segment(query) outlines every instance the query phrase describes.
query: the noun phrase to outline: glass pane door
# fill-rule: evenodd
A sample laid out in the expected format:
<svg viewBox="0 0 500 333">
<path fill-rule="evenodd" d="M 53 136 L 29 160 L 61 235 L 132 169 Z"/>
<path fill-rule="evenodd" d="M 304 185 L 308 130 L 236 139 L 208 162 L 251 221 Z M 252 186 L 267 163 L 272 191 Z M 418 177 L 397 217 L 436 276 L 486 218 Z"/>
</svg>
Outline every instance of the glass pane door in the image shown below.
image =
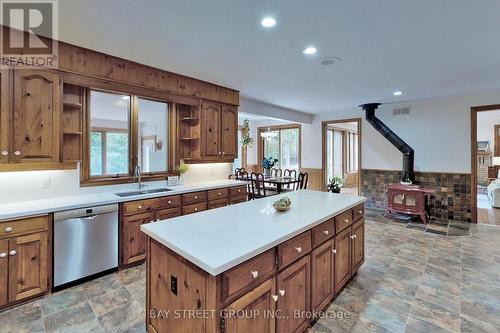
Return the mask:
<svg viewBox="0 0 500 333">
<path fill-rule="evenodd" d="M 279 159 L 279 165 L 281 169 L 299 170 L 299 128 L 292 128 L 288 129 L 281 129 L 281 155 Z"/>
</svg>

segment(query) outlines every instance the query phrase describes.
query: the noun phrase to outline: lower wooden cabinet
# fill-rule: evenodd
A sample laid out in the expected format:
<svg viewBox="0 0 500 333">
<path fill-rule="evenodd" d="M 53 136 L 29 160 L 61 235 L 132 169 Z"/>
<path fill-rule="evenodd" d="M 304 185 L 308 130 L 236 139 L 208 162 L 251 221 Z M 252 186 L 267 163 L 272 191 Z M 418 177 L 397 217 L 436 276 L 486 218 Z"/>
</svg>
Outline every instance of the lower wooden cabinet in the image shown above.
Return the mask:
<svg viewBox="0 0 500 333">
<path fill-rule="evenodd" d="M 271 315 L 276 309 L 276 303 L 277 299 L 276 290 L 276 280 L 274 276 L 229 305 L 224 310 L 224 320 L 221 326 L 225 327 L 224 332 L 231 333 L 256 332 L 267 332 L 272 333 L 276 332 L 276 319 Z M 259 314 L 252 316 L 238 316 L 237 313 Z"/>
<path fill-rule="evenodd" d="M 352 231 L 352 273 L 354 274 L 364 262 L 364 245 L 365 241 L 364 236 L 364 220 L 362 219 L 352 225 Z"/>
<path fill-rule="evenodd" d="M 44 293 L 49 290 L 49 265 L 50 261 L 49 248 L 49 217 L 47 215 L 30 218 L 25 218 L 17 220 L 5 221 L 1 223 L 2 231 L 0 234 L 0 308 Z"/>
<path fill-rule="evenodd" d="M 335 264 L 334 285 L 335 293 L 338 293 L 342 288 L 349 280 L 351 276 L 351 228 L 347 228 L 342 231 L 335 236 L 335 245 L 336 249 L 335 260 Z"/>
<path fill-rule="evenodd" d="M 14 238 L 9 240 L 9 302 L 13 302 L 28 298 L 46 292 L 48 289 L 48 232 L 40 232 Z"/>
<path fill-rule="evenodd" d="M 144 259 L 147 247 L 147 237 L 140 229 L 141 225 L 151 222 L 155 219 L 155 212 L 151 213 L 145 213 L 122 217 L 121 225 L 122 223 L 122 254 L 121 263 L 124 265 L 133 263 Z"/>
<path fill-rule="evenodd" d="M 277 332 L 283 333 L 302 332 L 309 326 L 309 318 L 307 314 L 310 309 L 310 277 L 311 273 L 310 266 L 310 257 L 306 256 L 293 264 L 281 272 L 277 276 L 277 307 L 278 311 L 277 326 Z"/>
<path fill-rule="evenodd" d="M 314 249 L 311 255 L 311 304 L 311 309 L 315 311 L 319 311 L 323 309 L 333 297 L 335 293 L 335 257 L 337 251 L 335 247 L 335 241 L 333 238 Z"/>
</svg>

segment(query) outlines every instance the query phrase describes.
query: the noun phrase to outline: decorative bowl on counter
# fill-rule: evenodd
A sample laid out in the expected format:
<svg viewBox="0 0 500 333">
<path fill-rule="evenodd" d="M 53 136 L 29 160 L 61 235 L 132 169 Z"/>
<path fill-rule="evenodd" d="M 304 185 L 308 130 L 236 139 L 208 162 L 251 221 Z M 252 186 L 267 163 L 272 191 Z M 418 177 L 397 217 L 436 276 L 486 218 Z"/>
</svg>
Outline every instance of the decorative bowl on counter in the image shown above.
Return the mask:
<svg viewBox="0 0 500 333">
<path fill-rule="evenodd" d="M 287 197 L 283 197 L 278 200 L 276 200 L 273 204 L 273 208 L 281 212 L 285 211 L 289 209 L 291 205 L 291 200 Z"/>
</svg>

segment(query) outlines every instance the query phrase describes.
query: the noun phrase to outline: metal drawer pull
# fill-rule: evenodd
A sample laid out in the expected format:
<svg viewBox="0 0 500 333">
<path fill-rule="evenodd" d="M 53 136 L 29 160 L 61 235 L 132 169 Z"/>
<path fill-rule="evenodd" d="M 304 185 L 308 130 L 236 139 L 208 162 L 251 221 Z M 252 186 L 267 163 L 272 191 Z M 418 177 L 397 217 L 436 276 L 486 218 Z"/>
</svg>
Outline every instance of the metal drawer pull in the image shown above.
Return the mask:
<svg viewBox="0 0 500 333">
<path fill-rule="evenodd" d="M 21 154 L 21 152 L 20 151 L 16 151 L 13 153 L 17 156 L 20 156 Z"/>
<path fill-rule="evenodd" d="M 362 210 L 358 210 L 358 214 L 362 214 L 364 212 Z"/>
<path fill-rule="evenodd" d="M 356 235 L 353 235 L 349 237 L 352 239 L 356 239 Z"/>
<path fill-rule="evenodd" d="M 12 256 L 13 256 L 17 253 L 16 250 L 12 250 L 8 253 Z"/>
<path fill-rule="evenodd" d="M 257 278 L 259 273 L 258 271 L 251 271 L 251 274 L 253 278 Z"/>
<path fill-rule="evenodd" d="M 9 155 L 8 154 L 8 151 L 2 151 L 2 155 L 5 156 Z"/>
<path fill-rule="evenodd" d="M 349 219 L 345 219 L 344 221 L 345 223 L 349 223 Z"/>
<path fill-rule="evenodd" d="M 302 252 L 302 248 L 300 247 L 296 247 L 297 252 L 300 253 Z"/>
<path fill-rule="evenodd" d="M 285 290 L 279 290 L 279 294 L 282 296 L 286 295 L 285 294 Z"/>
<path fill-rule="evenodd" d="M 327 234 L 328 236 L 329 232 L 328 230 L 324 230 L 323 232 L 326 236 Z"/>
<path fill-rule="evenodd" d="M 7 253 L 3 252 L 1 253 L 0 254 L 0 258 L 3 258 L 7 256 Z"/>
<path fill-rule="evenodd" d="M 332 249 L 332 251 L 335 255 L 337 252 L 337 250 L 336 249 Z"/>
<path fill-rule="evenodd" d="M 276 302 L 278 301 L 278 295 L 272 295 L 273 300 Z"/>
<path fill-rule="evenodd" d="M 13 228 L 9 226 L 5 228 L 5 232 L 10 233 L 13 229 Z"/>
</svg>

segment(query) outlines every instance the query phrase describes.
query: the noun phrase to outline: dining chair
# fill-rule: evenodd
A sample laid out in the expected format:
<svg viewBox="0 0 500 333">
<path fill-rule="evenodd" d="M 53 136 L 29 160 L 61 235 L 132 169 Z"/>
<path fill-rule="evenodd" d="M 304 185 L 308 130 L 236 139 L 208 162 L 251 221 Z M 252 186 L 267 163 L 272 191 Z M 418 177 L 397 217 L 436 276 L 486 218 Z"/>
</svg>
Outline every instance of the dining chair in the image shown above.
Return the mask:
<svg viewBox="0 0 500 333">
<path fill-rule="evenodd" d="M 263 174 L 262 173 L 258 173 L 252 172 L 250 179 L 251 188 L 250 195 L 252 200 L 255 199 L 263 198 L 269 196 L 276 195 L 277 193 L 276 191 L 268 189 L 265 186 L 265 179 Z"/>
<path fill-rule="evenodd" d="M 296 190 L 301 189 L 307 189 L 308 177 L 308 173 L 306 172 L 304 173 L 299 173 L 298 176 L 298 182 L 296 186 Z"/>
<path fill-rule="evenodd" d="M 283 172 L 283 177 L 289 177 L 295 180 L 296 178 L 297 180 L 297 171 L 294 169 L 285 169 Z M 293 184 L 287 184 L 282 187 L 282 192 L 291 191 L 295 189 L 296 184 L 295 183 Z"/>
<path fill-rule="evenodd" d="M 282 169 L 280 168 L 271 168 L 270 171 L 271 177 L 281 177 L 282 175 Z"/>
<path fill-rule="evenodd" d="M 245 168 L 236 168 L 234 171 L 235 179 L 240 180 L 241 180 L 241 177 L 240 176 L 242 172 L 243 172 L 247 173 L 246 172 Z"/>
</svg>

